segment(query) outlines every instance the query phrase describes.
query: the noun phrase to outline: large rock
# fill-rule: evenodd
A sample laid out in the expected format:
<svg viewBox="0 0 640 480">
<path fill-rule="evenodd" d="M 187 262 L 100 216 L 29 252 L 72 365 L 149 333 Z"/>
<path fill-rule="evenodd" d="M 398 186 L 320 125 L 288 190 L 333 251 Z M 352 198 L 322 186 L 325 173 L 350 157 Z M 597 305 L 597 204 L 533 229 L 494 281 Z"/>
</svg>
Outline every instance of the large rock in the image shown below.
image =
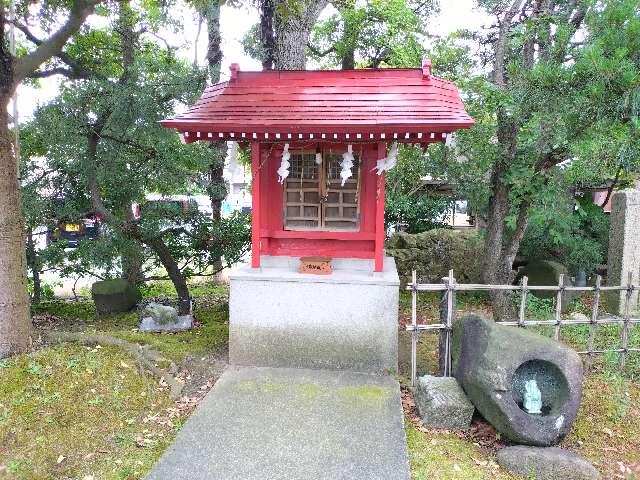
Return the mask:
<svg viewBox="0 0 640 480">
<path fill-rule="evenodd" d="M 153 332 L 176 332 L 190 329 L 193 325 L 193 319 L 192 315 L 185 315 L 179 316 L 176 308 L 155 303 L 152 302 L 143 309 L 142 313 L 143 317 L 140 323 L 140 331 Z"/>
<path fill-rule="evenodd" d="M 405 284 L 411 280 L 411 273 L 414 268 L 417 272 L 418 280 L 423 283 L 439 283 L 451 268 L 459 282 L 470 283 L 477 283 L 480 279 L 480 262 L 483 250 L 483 240 L 473 231 L 460 231 L 448 229 L 435 229 L 419 234 L 396 233 L 386 243 L 386 252 L 395 258 L 401 282 Z"/>
<path fill-rule="evenodd" d="M 500 466 L 509 471 L 527 478 L 533 478 L 537 480 L 596 480 L 601 477 L 594 466 L 581 457 L 569 451 L 553 447 L 545 448 L 521 446 L 512 446 L 500 450 L 497 454 L 497 459 Z"/>
<path fill-rule="evenodd" d="M 426 426 L 445 429 L 458 429 L 465 430 L 469 428 L 475 408 L 467 397 L 455 378 L 451 377 L 437 377 L 426 375 L 419 378 L 414 394 L 417 407 L 423 422 Z"/>
<path fill-rule="evenodd" d="M 557 286 L 560 280 L 560 276 L 564 274 L 564 286 L 574 286 L 568 270 L 563 264 L 552 260 L 538 259 L 530 259 L 526 265 L 519 270 L 516 281 L 519 283 L 523 276 L 528 276 L 528 285 L 533 286 Z M 575 299 L 579 297 L 580 292 L 564 292 L 562 300 L 562 312 L 565 313 L 569 311 L 570 303 Z M 548 298 L 555 299 L 557 296 L 557 291 L 534 291 L 535 296 L 541 298 Z"/>
<path fill-rule="evenodd" d="M 92 286 L 91 291 L 92 298 L 95 304 L 98 315 L 109 315 L 131 311 L 135 306 L 139 299 L 139 294 L 136 288 L 125 279 L 112 279 L 95 282 Z"/>
<path fill-rule="evenodd" d="M 581 397 L 583 369 L 581 360 L 577 353 L 560 343 L 532 332 L 515 327 L 502 326 L 472 314 L 455 322 L 453 330 L 453 344 L 452 349 L 454 373 L 468 397 L 482 416 L 506 437 L 517 443 L 539 446 L 549 446 L 558 443 L 569 431 L 577 413 Z M 526 413 L 523 406 L 526 380 L 536 380 L 542 397 L 542 413 L 538 415 Z"/>
</svg>

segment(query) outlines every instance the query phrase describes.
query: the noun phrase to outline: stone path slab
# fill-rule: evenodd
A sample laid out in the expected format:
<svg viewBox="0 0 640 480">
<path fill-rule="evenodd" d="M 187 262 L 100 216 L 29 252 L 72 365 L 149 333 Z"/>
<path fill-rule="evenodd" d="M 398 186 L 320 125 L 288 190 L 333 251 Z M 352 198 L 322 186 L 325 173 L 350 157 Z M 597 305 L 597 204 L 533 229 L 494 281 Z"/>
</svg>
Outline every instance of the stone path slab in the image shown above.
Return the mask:
<svg viewBox="0 0 640 480">
<path fill-rule="evenodd" d="M 342 479 L 408 480 L 410 476 L 399 385 L 392 377 L 337 371 L 250 367 L 229 367 L 180 431 L 176 439 L 149 474 L 146 480 L 335 480 Z"/>
</svg>

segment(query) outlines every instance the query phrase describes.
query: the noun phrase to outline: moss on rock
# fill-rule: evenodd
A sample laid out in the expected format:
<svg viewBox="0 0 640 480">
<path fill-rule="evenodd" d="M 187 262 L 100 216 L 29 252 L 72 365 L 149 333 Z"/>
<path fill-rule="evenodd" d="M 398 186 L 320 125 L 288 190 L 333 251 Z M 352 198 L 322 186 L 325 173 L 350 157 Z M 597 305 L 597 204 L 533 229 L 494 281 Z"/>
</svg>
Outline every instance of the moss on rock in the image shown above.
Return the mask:
<svg viewBox="0 0 640 480">
<path fill-rule="evenodd" d="M 435 229 L 418 234 L 397 233 L 386 242 L 387 253 L 395 258 L 400 277 L 403 284 L 410 282 L 412 269 L 416 269 L 419 282 L 430 283 L 441 283 L 441 278 L 447 275 L 449 270 L 453 269 L 459 282 L 478 282 L 480 278 L 480 263 L 484 250 L 482 238 L 475 231 L 460 231 L 448 229 Z"/>
</svg>

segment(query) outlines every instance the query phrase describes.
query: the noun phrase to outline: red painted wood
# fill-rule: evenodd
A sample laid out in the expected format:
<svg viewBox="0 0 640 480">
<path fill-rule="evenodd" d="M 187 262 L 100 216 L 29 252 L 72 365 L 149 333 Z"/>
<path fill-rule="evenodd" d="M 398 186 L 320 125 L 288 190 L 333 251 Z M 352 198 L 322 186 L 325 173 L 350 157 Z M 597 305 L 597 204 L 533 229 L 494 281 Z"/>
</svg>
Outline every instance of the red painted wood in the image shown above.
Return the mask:
<svg viewBox="0 0 640 480">
<path fill-rule="evenodd" d="M 384 252 L 385 228 L 384 220 L 385 198 L 385 174 L 378 175 L 377 184 L 376 206 L 375 215 L 376 220 L 375 241 L 375 261 L 374 272 L 383 272 Z M 378 143 L 377 158 L 380 159 L 386 158 L 386 147 L 385 143 Z"/>
<path fill-rule="evenodd" d="M 253 268 L 260 268 L 260 246 L 261 248 L 260 229 L 261 204 L 260 197 L 260 160 L 261 144 L 253 141 L 252 146 L 252 225 L 252 244 L 251 259 Z"/>
<path fill-rule="evenodd" d="M 472 126 L 473 120 L 467 115 L 455 84 L 431 76 L 425 77 L 421 69 L 375 69 L 371 70 L 238 72 L 230 81 L 208 87 L 200 99 L 190 110 L 160 123 L 184 133 L 185 141 L 235 140 L 252 143 L 252 267 L 260 267 L 260 255 L 323 256 L 334 258 L 373 258 L 376 271 L 382 271 L 384 250 L 384 213 L 385 179 L 374 171 L 377 160 L 386 156 L 386 144 L 393 141 L 424 144 L 442 142 L 448 133 Z M 324 152 L 343 153 L 349 143 L 354 144 L 354 150 L 361 155 L 362 163 L 359 189 L 360 203 L 360 227 L 358 232 L 305 231 L 284 230 L 283 222 L 283 187 L 278 181 L 277 171 L 285 142 L 290 144 L 291 151 L 302 149 L 315 152 L 318 147 Z"/>
<path fill-rule="evenodd" d="M 265 133 L 363 133 L 367 132 L 391 134 L 401 132 L 430 133 L 436 131 L 449 132 L 472 125 L 473 121 L 467 114 L 457 89 L 452 83 L 434 77 L 424 78 L 421 69 L 374 69 L 345 71 L 239 72 L 234 80 L 209 87 L 198 102 L 188 111 L 161 123 L 166 126 L 186 131 L 218 134 L 222 131 L 225 140 L 230 132 Z M 207 134 L 199 139 L 207 140 Z"/>
</svg>

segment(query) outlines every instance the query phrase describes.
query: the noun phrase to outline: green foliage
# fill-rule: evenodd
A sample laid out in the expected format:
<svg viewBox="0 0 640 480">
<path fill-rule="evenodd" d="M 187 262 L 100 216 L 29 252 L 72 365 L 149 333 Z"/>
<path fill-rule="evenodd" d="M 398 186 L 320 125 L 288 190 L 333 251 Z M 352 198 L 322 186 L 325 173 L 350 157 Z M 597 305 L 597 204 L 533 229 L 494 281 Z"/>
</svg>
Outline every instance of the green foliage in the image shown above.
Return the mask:
<svg viewBox="0 0 640 480">
<path fill-rule="evenodd" d="M 424 154 L 419 147 L 407 146 L 400 146 L 397 166 L 387 173 L 387 183 L 385 213 L 385 222 L 396 229 L 410 233 L 418 233 L 444 226 L 443 217 L 445 213 L 452 205 L 452 199 L 435 194 L 424 188 L 422 184 L 423 177 L 432 173 L 428 155 Z"/>
<path fill-rule="evenodd" d="M 409 0 L 376 0 L 364 2 L 358 2 L 354 0 L 340 0 L 332 3 L 339 12 L 314 26 L 310 48 L 310 56 L 326 67 L 355 68 L 356 64 L 367 67 L 378 67 L 382 65 L 399 67 L 419 65 L 424 50 L 422 42 L 426 33 L 423 26 L 426 19 L 437 10 L 438 1 L 420 2 Z"/>
</svg>

